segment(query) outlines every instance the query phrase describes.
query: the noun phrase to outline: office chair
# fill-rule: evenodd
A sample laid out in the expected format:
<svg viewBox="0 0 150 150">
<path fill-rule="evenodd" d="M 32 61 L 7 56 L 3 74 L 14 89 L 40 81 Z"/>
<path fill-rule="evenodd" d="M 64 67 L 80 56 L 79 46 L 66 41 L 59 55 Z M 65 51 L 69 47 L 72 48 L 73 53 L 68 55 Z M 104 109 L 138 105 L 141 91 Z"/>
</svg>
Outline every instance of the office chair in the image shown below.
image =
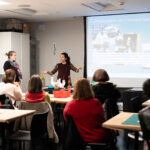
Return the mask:
<svg viewBox="0 0 150 150">
<path fill-rule="evenodd" d="M 83 141 L 79 133 L 71 116 L 69 116 L 68 115 L 67 120 L 65 123 L 64 133 L 63 150 L 109 150 L 113 148 L 111 146 L 112 142 L 108 143 L 87 143 Z"/>
<path fill-rule="evenodd" d="M 45 111 L 47 112 L 42 113 L 34 114 L 31 122 L 31 126 L 30 131 L 20 130 L 13 134 L 13 135 L 6 137 L 6 140 L 8 140 L 10 145 L 13 141 L 18 141 L 19 143 L 19 149 L 21 150 L 22 148 L 22 144 L 23 146 L 23 150 L 25 150 L 25 141 L 31 141 L 31 148 L 34 150 L 40 149 L 39 148 L 39 144 L 43 144 L 43 147 L 42 149 L 46 149 L 46 147 L 44 148 L 47 144 L 48 137 L 47 128 L 47 118 L 49 110 Z M 13 148 L 12 146 L 11 148 Z"/>
<path fill-rule="evenodd" d="M 148 107 L 146 107 L 140 111 L 139 112 L 138 116 L 139 116 L 140 123 L 143 134 L 144 141 L 145 140 L 146 140 L 148 147 L 149 150 L 150 150 L 150 106 Z"/>
</svg>

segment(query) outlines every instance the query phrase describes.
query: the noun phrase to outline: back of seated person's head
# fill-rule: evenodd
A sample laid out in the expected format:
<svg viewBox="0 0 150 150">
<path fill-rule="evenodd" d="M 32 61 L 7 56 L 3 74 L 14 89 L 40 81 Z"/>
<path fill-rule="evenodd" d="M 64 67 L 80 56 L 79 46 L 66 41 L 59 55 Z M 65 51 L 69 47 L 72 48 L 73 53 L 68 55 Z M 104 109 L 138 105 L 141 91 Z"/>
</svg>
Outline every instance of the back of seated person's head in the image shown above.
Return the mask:
<svg viewBox="0 0 150 150">
<path fill-rule="evenodd" d="M 42 92 L 42 81 L 39 75 L 35 74 L 36 75 L 32 75 L 28 83 L 28 92 L 33 93 L 37 93 Z"/>
<path fill-rule="evenodd" d="M 148 79 L 143 83 L 143 87 L 144 95 L 150 98 L 150 79 Z"/>
<path fill-rule="evenodd" d="M 84 78 L 80 78 L 78 79 L 77 79 L 74 85 L 73 99 L 77 100 L 81 100 L 81 99 L 85 100 L 89 99 L 94 98 L 94 94 L 91 88 L 89 80 L 88 80 Z"/>
<path fill-rule="evenodd" d="M 96 82 L 105 82 L 109 80 L 109 76 L 107 72 L 103 69 L 99 69 L 97 70 L 96 70 L 93 76 L 93 79 L 92 80 Z"/>
<path fill-rule="evenodd" d="M 2 77 L 2 82 L 7 83 L 14 83 L 16 78 L 16 74 L 14 70 L 13 69 L 9 69 L 5 71 L 5 75 Z"/>
</svg>

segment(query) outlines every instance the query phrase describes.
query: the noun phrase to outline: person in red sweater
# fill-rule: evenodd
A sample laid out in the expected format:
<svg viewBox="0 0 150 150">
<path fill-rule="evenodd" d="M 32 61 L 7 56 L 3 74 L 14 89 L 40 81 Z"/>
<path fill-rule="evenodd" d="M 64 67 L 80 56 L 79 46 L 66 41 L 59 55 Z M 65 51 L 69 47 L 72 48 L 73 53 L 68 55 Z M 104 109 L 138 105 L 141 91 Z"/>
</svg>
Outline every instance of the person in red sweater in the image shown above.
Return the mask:
<svg viewBox="0 0 150 150">
<path fill-rule="evenodd" d="M 71 116 L 75 124 L 80 135 L 84 142 L 96 143 L 105 142 L 106 142 L 112 139 L 114 134 L 112 133 L 115 133 L 111 130 L 105 129 L 102 127 L 102 123 L 105 121 L 104 117 L 104 113 L 103 108 L 101 104 L 98 99 L 94 98 L 94 94 L 91 88 L 88 80 L 84 78 L 80 78 L 82 79 L 78 79 L 75 83 L 73 95 L 73 100 L 67 103 L 64 109 L 63 115 L 64 113 L 64 119 L 67 120 L 67 116 Z"/>
<path fill-rule="evenodd" d="M 48 93 L 46 93 L 46 92 L 42 90 L 42 81 L 39 75 L 37 74 L 33 74 L 35 75 L 32 75 L 28 83 L 28 91 L 25 96 L 25 98 L 26 102 L 35 103 L 42 102 L 47 101 L 45 102 L 50 102 L 50 99 Z"/>
</svg>

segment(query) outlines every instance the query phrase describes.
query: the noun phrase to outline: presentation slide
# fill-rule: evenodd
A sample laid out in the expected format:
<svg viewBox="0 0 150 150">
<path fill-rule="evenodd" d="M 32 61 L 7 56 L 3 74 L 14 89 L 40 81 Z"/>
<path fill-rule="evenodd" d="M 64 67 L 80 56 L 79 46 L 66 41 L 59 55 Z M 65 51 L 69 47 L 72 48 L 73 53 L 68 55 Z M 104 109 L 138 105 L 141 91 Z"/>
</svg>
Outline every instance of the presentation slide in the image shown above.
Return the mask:
<svg viewBox="0 0 150 150">
<path fill-rule="evenodd" d="M 139 14 L 127 14 L 119 15 L 99 16 L 87 17 L 87 75 L 90 80 L 91 79 L 95 70 L 102 68 L 106 70 L 108 73 L 112 82 L 114 82 L 120 87 L 142 87 L 143 82 L 148 78 L 150 78 L 150 13 L 143 13 Z"/>
</svg>

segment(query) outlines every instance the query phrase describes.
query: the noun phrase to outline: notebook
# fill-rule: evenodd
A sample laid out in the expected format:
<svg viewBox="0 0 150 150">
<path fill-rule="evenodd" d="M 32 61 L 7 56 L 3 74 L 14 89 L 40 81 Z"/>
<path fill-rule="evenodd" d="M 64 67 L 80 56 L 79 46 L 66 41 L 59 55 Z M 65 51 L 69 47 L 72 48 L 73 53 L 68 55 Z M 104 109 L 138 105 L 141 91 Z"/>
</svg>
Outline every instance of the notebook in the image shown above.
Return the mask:
<svg viewBox="0 0 150 150">
<path fill-rule="evenodd" d="M 133 114 L 133 115 L 123 122 L 122 123 L 122 124 L 133 125 L 140 125 L 139 118 L 138 119 L 138 114 Z"/>
</svg>

